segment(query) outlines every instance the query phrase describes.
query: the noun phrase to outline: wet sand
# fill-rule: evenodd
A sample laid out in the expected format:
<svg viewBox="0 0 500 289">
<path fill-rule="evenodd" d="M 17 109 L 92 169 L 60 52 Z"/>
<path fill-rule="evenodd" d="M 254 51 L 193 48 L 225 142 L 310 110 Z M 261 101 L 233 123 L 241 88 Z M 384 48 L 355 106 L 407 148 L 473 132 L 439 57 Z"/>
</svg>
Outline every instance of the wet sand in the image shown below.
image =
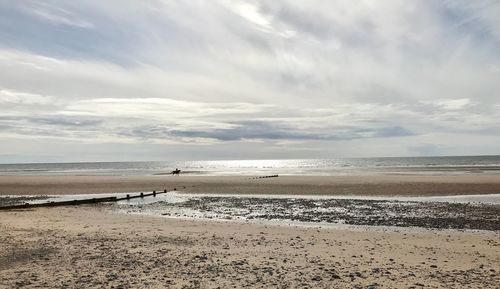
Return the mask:
<svg viewBox="0 0 500 289">
<path fill-rule="evenodd" d="M 500 204 L 431 202 L 383 200 L 320 198 L 282 198 L 268 197 L 264 198 L 233 196 L 214 197 L 210 195 L 200 197 L 193 197 L 183 202 L 176 202 L 168 203 L 164 202 L 136 205 L 126 203 L 114 206 L 119 210 L 135 213 L 148 214 L 160 214 L 164 216 L 228 220 L 246 220 L 269 221 L 287 223 L 293 222 L 328 225 L 334 224 L 372 226 L 418 227 L 432 229 L 461 229 L 488 230 L 500 232 Z"/>
<path fill-rule="evenodd" d="M 0 195 L 11 195 L 28 194 L 33 195 L 132 192 L 160 190 L 177 188 L 182 191 L 196 193 L 241 194 L 294 194 L 327 195 L 351 195 L 420 196 L 443 195 L 484 194 L 500 193 L 500 175 L 463 175 L 449 176 L 387 175 L 353 176 L 281 176 L 277 178 L 257 179 L 246 176 L 209 177 L 197 176 L 182 176 L 0 176 Z"/>
<path fill-rule="evenodd" d="M 500 283 L 500 235 L 499 231 L 437 230 L 408 228 L 394 229 L 367 227 L 359 230 L 261 224 L 255 223 L 194 220 L 123 214 L 112 210 L 110 205 L 86 206 L 43 208 L 17 211 L 0 211 L 0 289 L 13 288 L 469 288 L 497 288 Z M 120 177 L 0 176 L 0 195 L 36 195 L 147 191 L 177 188 L 183 192 L 229 194 L 272 194 L 421 196 L 500 193 L 500 176 L 489 175 L 471 176 L 362 176 L 336 177 L 284 177 L 264 179 L 252 179 L 248 177 L 195 177 L 179 176 Z"/>
<path fill-rule="evenodd" d="M 317 228 L 274 226 L 258 224 L 193 221 L 166 218 L 117 214 L 107 210 L 102 206 L 86 206 L 82 207 L 47 208 L 25 211 L 0 212 L 0 288 L 253 288 L 497 288 L 500 283 L 500 234 L 493 232 L 473 232 L 421 230 L 410 229 L 365 231 Z"/>
</svg>

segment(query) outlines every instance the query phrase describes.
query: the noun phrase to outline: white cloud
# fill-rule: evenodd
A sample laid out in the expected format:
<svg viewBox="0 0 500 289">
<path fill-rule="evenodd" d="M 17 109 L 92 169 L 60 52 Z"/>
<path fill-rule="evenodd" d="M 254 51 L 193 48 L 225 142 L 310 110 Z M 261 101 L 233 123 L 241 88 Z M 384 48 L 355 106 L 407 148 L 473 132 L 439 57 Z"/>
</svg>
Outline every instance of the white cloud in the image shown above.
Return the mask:
<svg viewBox="0 0 500 289">
<path fill-rule="evenodd" d="M 50 96 L 38 95 L 40 94 L 27 93 L 3 89 L 0 86 L 0 105 L 7 105 L 12 104 L 21 106 L 30 105 L 50 104 L 53 100 Z"/>
<path fill-rule="evenodd" d="M 48 21 L 56 25 L 68 25 L 87 29 L 94 28 L 94 25 L 85 20 L 81 19 L 72 12 L 68 10 L 47 3 L 41 2 L 27 2 L 30 4 L 25 6 L 21 6 L 24 12 L 35 16 L 46 21 Z"/>
<path fill-rule="evenodd" d="M 41 2 L 23 1 L 0 13 L 13 24 L 0 27 L 0 34 L 4 40 L 0 48 L 0 134 L 11 139 L 29 137 L 101 142 L 134 143 L 146 146 L 152 143 L 195 143 L 221 147 L 227 143 L 244 145 L 249 142 L 280 148 L 282 156 L 287 154 L 286 144 L 296 144 L 300 149 L 288 148 L 290 158 L 306 154 L 330 156 L 328 148 L 334 144 L 336 151 L 348 154 L 409 154 L 432 149 L 459 153 L 456 142 L 447 136 L 458 136 L 465 141 L 481 136 L 488 148 L 499 132 L 500 85 L 498 81 L 500 30 L 497 14 L 500 5 L 494 1 L 427 1 L 411 2 L 396 0 L 380 2 L 364 1 L 194 1 L 89 1 L 84 3 L 49 0 Z M 382 144 L 383 140 L 390 137 L 390 143 Z"/>
<path fill-rule="evenodd" d="M 269 19 L 259 12 L 258 7 L 250 3 L 246 2 L 237 2 L 227 1 L 225 4 L 238 14 L 246 19 L 251 22 L 260 26 L 264 28 L 269 29 L 271 25 Z"/>
</svg>

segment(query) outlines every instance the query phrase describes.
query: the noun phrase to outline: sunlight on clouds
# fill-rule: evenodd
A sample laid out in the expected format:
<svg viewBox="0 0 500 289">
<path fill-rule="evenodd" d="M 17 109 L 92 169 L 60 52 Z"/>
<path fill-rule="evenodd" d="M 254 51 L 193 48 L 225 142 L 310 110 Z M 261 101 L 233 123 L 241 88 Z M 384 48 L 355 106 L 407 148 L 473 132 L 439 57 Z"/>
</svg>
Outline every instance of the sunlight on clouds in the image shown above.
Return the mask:
<svg viewBox="0 0 500 289">
<path fill-rule="evenodd" d="M 442 100 L 435 102 L 436 105 L 444 108 L 450 110 L 458 110 L 463 109 L 469 106 L 473 106 L 474 104 L 470 99 L 466 98 L 460 98 L 462 99 Z"/>
<path fill-rule="evenodd" d="M 278 29 L 273 25 L 272 20 L 272 16 L 264 15 L 259 8 L 258 4 L 252 3 L 247 2 L 249 1 L 231 0 L 225 0 L 221 2 L 224 6 L 228 8 L 238 15 L 255 25 L 255 29 L 265 33 L 269 33 L 277 35 L 284 38 L 291 38 L 295 37 L 297 33 L 292 29 Z"/>
<path fill-rule="evenodd" d="M 259 12 L 257 8 L 253 5 L 249 3 L 245 3 L 244 2 L 236 4 L 236 9 L 235 9 L 241 16 L 254 23 L 263 27 L 268 28 L 270 27 L 270 21 L 260 13 Z"/>
<path fill-rule="evenodd" d="M 13 104 L 22 106 L 23 105 L 31 105 L 48 104 L 54 101 L 53 97 L 41 95 L 16 91 L 4 89 L 0 87 L 0 104 L 2 105 Z"/>
<path fill-rule="evenodd" d="M 164 98 L 101 98 L 99 99 L 91 99 L 82 101 L 78 101 L 68 106 L 61 114 L 78 114 L 117 117 L 143 117 L 152 118 L 154 117 L 170 119 L 181 117 L 190 118 L 201 118 L 212 115 L 229 115 L 233 114 L 237 115 L 252 114 L 258 112 L 267 106 L 252 105 L 247 103 L 206 103 L 182 101 Z"/>
<path fill-rule="evenodd" d="M 239 1 L 235 0 L 205 1 L 93 1 L 79 2 L 50 0 L 9 2 L 9 9 L 0 9 L 0 34 L 3 40 L 0 46 L 0 134 L 11 140 L 25 138 L 58 140 L 136 144 L 139 149 L 151 144 L 224 146 L 269 146 L 268 150 L 279 150 L 282 156 L 295 157 L 294 153 L 328 156 L 332 154 L 411 154 L 419 151 L 460 152 L 474 146 L 474 139 L 483 138 L 485 151 L 490 152 L 500 132 L 500 84 L 499 80 L 500 4 L 495 0 L 464 1 L 331 1 Z M 465 143 L 459 145 L 449 137 L 453 136 Z"/>
</svg>

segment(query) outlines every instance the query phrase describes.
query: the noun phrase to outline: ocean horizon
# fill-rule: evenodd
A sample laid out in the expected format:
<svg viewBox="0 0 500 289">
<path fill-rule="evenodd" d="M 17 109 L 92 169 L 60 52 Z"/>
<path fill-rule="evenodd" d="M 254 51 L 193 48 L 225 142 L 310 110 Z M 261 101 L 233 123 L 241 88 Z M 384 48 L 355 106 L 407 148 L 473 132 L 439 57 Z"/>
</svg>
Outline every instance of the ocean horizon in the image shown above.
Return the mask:
<svg viewBox="0 0 500 289">
<path fill-rule="evenodd" d="M 283 175 L 310 175 L 327 176 L 350 175 L 377 174 L 434 174 L 438 175 L 447 174 L 495 174 L 500 173 L 500 155 L 491 155 L 489 156 L 447 156 L 425 157 L 386 157 L 352 158 L 309 159 L 227 160 L 173 161 L 86 162 L 48 163 L 34 163 L 0 164 L 0 175 L 101 175 L 105 176 L 162 175 L 168 174 L 178 167 L 184 175 L 205 176 L 258 175 L 276 174 Z"/>
</svg>

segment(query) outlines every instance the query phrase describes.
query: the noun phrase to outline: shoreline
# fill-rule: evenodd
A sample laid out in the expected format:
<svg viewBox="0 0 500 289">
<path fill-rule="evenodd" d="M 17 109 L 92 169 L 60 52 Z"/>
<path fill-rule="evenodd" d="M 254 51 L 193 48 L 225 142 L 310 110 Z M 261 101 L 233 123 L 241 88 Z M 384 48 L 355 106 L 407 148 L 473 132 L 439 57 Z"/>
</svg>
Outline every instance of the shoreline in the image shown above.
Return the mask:
<svg viewBox="0 0 500 289">
<path fill-rule="evenodd" d="M 189 193 L 218 194 L 261 194 L 284 195 L 323 195 L 332 196 L 336 195 L 371 196 L 439 196 L 493 194 L 500 194 L 500 175 L 464 175 L 442 176 L 398 175 L 367 175 L 345 176 L 280 176 L 275 178 L 253 179 L 254 176 L 225 176 L 221 177 L 213 176 L 209 177 L 203 176 L 49 176 L 36 175 L 32 176 L 0 176 L 0 195 L 49 195 L 72 194 L 141 192 L 177 189 Z"/>
<path fill-rule="evenodd" d="M 188 220 L 226 220 L 248 222 L 273 222 L 285 224 L 300 223 L 319 226 L 355 225 L 374 227 L 416 227 L 430 229 L 483 230 L 500 232 L 498 217 L 500 213 L 500 194 L 414 197 L 374 196 L 339 196 L 291 195 L 197 194 L 173 191 L 156 197 L 126 200 L 102 204 L 102 208 L 123 213 L 130 214 L 184 218 Z M 41 196 L 14 195 L 10 196 L 0 196 L 0 208 L 9 211 L 8 206 L 19 205 L 18 212 L 44 207 L 52 207 L 56 210 L 52 203 L 61 203 L 63 207 L 74 206 L 73 200 L 80 200 L 114 196 L 116 198 L 125 197 L 124 193 L 116 194 L 63 195 Z M 34 206 L 25 207 L 24 203 L 30 203 Z"/>
</svg>

